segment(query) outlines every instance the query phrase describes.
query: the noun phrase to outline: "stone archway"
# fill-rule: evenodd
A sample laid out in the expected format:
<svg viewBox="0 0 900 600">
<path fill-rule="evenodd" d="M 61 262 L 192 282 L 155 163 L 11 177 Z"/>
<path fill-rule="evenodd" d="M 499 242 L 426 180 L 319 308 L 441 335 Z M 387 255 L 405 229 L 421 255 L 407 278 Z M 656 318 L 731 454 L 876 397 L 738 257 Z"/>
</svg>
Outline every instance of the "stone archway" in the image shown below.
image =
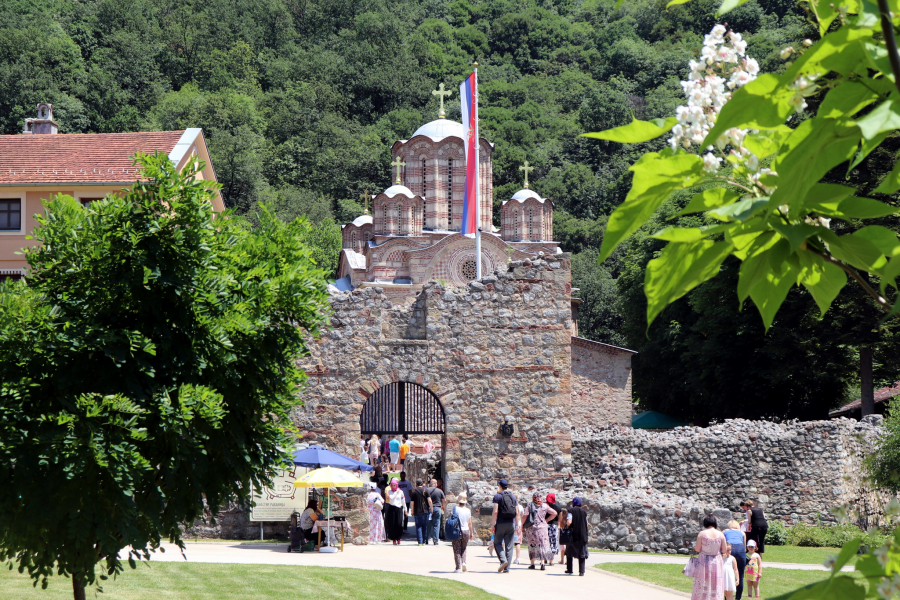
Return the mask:
<svg viewBox="0 0 900 600">
<path fill-rule="evenodd" d="M 443 405 L 435 394 L 426 387 L 410 382 L 401 381 L 388 384 L 379 388 L 369 396 L 362 409 L 360 416 L 360 434 L 367 437 L 373 434 L 386 435 L 441 435 L 441 450 L 440 475 L 443 480 L 446 451 L 446 418 Z"/>
</svg>

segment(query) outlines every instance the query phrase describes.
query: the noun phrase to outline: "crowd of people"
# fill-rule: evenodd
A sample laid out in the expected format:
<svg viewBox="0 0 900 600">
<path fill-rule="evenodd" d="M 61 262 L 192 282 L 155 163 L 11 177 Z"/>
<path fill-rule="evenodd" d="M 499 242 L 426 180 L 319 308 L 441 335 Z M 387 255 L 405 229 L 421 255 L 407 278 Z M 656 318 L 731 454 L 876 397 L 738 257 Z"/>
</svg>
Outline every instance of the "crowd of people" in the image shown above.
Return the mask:
<svg viewBox="0 0 900 600">
<path fill-rule="evenodd" d="M 698 535 L 693 550 L 698 553 L 690 573 L 694 579 L 691 600 L 720 600 L 724 597 L 729 600 L 741 600 L 745 583 L 748 589 L 748 598 L 760 598 L 760 581 L 762 577 L 762 555 L 765 550 L 765 540 L 768 524 L 763 511 L 750 500 L 739 504 L 746 517 L 743 524 L 731 519 L 724 532 L 719 531 L 717 519 L 709 514 L 703 520 L 703 529 Z"/>
<path fill-rule="evenodd" d="M 487 549 L 500 560 L 499 572 L 508 573 L 511 564 L 520 564 L 520 549 L 523 544 L 528 548 L 529 569 L 546 570 L 559 557 L 559 564 L 566 564 L 566 573 L 573 574 L 574 560 L 578 561 L 580 575 L 584 576 L 588 537 L 587 514 L 579 497 L 574 498 L 570 508 L 558 506 L 554 492 L 545 496 L 534 490 L 529 503 L 523 505 L 510 490 L 507 480 L 500 480 L 493 501 L 491 540 Z M 431 479 L 428 486 L 421 480 L 417 480 L 414 487 L 407 479 L 405 471 L 388 482 L 377 465 L 367 497 L 369 516 L 369 541 L 374 544 L 390 540 L 393 545 L 398 545 L 411 517 L 414 521 L 417 545 L 439 544 L 441 527 L 447 508 L 448 500 L 436 479 Z M 465 572 L 467 547 L 476 534 L 466 492 L 461 493 L 452 511 L 459 523 L 459 537 L 452 541 L 455 572 Z"/>
</svg>

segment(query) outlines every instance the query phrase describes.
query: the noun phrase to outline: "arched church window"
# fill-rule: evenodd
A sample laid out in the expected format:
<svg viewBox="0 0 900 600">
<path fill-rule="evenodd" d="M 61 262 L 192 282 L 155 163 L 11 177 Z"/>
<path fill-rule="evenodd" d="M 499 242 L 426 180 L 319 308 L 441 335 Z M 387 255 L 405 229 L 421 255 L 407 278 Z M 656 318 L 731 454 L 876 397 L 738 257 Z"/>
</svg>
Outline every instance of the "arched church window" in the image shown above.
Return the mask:
<svg viewBox="0 0 900 600">
<path fill-rule="evenodd" d="M 519 211 L 513 208 L 514 216 L 514 234 L 513 238 L 516 240 L 520 240 L 520 218 Z"/>
<path fill-rule="evenodd" d="M 425 198 L 427 189 L 426 188 L 426 159 L 423 158 L 421 162 L 422 170 L 422 197 Z"/>
<path fill-rule="evenodd" d="M 528 212 L 528 240 L 530 241 L 534 239 L 533 224 L 533 209 L 529 207 Z"/>
<path fill-rule="evenodd" d="M 447 228 L 452 230 L 453 224 L 453 159 L 448 160 L 447 194 Z"/>
<path fill-rule="evenodd" d="M 357 233 L 358 232 L 355 231 L 351 232 L 351 248 L 355 251 L 357 251 Z"/>
<path fill-rule="evenodd" d="M 396 206 L 396 213 L 397 217 L 396 224 L 396 228 L 394 231 L 398 234 L 400 233 L 402 225 L 402 204 L 398 202 Z"/>
</svg>

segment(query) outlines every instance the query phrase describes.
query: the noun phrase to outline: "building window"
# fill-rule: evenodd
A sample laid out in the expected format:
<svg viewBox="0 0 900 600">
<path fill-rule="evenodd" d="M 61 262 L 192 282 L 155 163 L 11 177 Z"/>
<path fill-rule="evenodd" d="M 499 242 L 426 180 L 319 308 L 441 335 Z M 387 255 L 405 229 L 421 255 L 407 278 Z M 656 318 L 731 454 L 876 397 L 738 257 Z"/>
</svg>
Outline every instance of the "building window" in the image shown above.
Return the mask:
<svg viewBox="0 0 900 600">
<path fill-rule="evenodd" d="M 425 198 L 427 189 L 426 182 L 426 159 L 422 159 L 421 167 L 422 169 L 422 197 Z"/>
<path fill-rule="evenodd" d="M 517 241 L 521 239 L 520 236 L 520 222 L 519 224 L 520 218 L 519 212 L 517 209 L 513 209 L 514 217 L 514 232 L 513 239 Z"/>
<path fill-rule="evenodd" d="M 477 275 L 477 266 L 475 260 L 471 259 L 463 262 L 460 268 L 460 273 L 464 281 L 470 281 L 475 279 Z"/>
<path fill-rule="evenodd" d="M 101 200 L 104 198 L 94 197 L 90 198 L 86 197 L 82 197 L 78 199 L 84 208 L 85 207 L 89 206 L 92 202 Z"/>
<path fill-rule="evenodd" d="M 0 199 L 0 230 L 17 231 L 21 229 L 21 217 L 22 203 L 21 199 Z"/>
<path fill-rule="evenodd" d="M 529 208 L 528 213 L 528 241 L 534 240 L 533 227 L 533 209 Z"/>
<path fill-rule="evenodd" d="M 397 218 L 396 223 L 396 229 L 392 230 L 397 234 L 401 233 L 401 228 L 402 216 L 401 218 L 402 205 L 399 203 L 397 203 L 396 208 L 396 214 Z"/>
<path fill-rule="evenodd" d="M 453 159 L 448 159 L 448 166 L 447 189 L 447 229 L 453 229 L 453 206 L 452 202 L 453 198 Z"/>
<path fill-rule="evenodd" d="M 351 247 L 355 252 L 357 249 L 357 233 L 358 232 L 355 231 L 351 232 Z"/>
</svg>

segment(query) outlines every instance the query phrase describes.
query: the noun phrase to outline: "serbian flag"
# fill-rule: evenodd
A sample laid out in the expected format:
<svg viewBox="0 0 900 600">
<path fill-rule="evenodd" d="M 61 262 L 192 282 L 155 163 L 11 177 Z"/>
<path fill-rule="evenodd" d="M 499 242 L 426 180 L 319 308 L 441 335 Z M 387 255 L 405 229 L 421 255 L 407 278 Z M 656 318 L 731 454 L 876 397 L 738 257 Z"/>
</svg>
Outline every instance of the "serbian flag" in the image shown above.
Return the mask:
<svg viewBox="0 0 900 600">
<path fill-rule="evenodd" d="M 461 234 L 465 235 L 476 233 L 478 224 L 478 138 L 477 79 L 477 69 L 460 85 L 460 93 L 462 113 L 462 122 L 464 129 L 466 172 L 463 206 Z"/>
</svg>

